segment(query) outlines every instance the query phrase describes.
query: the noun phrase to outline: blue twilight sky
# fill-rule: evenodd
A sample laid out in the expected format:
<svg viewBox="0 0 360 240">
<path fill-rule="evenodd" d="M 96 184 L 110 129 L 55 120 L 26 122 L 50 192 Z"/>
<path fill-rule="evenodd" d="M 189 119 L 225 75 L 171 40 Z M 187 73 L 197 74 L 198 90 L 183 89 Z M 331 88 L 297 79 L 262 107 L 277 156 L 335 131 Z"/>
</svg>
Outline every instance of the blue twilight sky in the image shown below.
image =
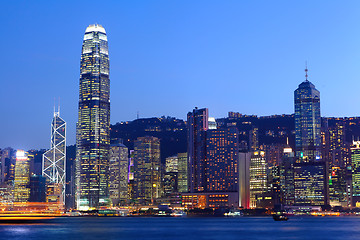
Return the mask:
<svg viewBox="0 0 360 240">
<path fill-rule="evenodd" d="M 168 115 L 183 119 L 193 107 L 209 107 L 210 115 L 218 118 L 226 116 L 228 111 L 259 115 L 290 114 L 294 112 L 293 101 L 293 92 L 304 79 L 305 60 L 308 60 L 309 78 L 321 93 L 321 106 L 322 116 L 359 116 L 360 62 L 360 1 L 239 1 L 186 0 L 100 1 L 1 1 L 0 8 L 1 33 L 0 38 L 1 53 L 0 64 L 1 75 L 0 100 L 0 148 L 10 146 L 16 148 L 48 148 L 50 144 L 50 126 L 55 98 L 61 98 L 61 115 L 68 124 L 68 144 L 75 144 L 75 126 L 77 119 L 79 72 L 79 65 L 83 34 L 88 24 L 99 23 L 105 27 L 109 41 L 111 93 L 111 123 L 135 119 L 138 111 L 141 117 Z"/>
</svg>

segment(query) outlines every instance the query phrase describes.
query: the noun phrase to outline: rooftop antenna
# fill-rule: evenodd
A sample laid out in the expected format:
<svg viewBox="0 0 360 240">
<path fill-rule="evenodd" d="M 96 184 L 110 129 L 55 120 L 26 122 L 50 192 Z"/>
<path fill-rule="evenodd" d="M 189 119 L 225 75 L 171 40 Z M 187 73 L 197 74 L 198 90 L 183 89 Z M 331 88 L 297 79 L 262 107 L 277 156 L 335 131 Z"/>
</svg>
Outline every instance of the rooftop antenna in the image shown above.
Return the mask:
<svg viewBox="0 0 360 240">
<path fill-rule="evenodd" d="M 60 116 L 60 98 L 59 96 L 59 100 L 58 111 L 58 116 Z"/>
<path fill-rule="evenodd" d="M 305 72 L 306 81 L 308 81 L 308 73 L 307 62 L 306 60 L 305 65 L 306 65 Z"/>
<path fill-rule="evenodd" d="M 137 111 L 137 119 L 139 119 L 139 111 Z"/>
</svg>

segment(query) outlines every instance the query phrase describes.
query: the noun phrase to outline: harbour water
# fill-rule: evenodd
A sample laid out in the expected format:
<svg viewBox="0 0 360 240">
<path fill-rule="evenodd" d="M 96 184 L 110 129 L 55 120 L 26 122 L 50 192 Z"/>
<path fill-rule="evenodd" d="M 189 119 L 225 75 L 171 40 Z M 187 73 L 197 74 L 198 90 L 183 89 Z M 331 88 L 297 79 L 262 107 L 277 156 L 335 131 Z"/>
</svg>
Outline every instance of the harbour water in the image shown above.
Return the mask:
<svg viewBox="0 0 360 240">
<path fill-rule="evenodd" d="M 51 240 L 62 239 L 68 240 L 93 239 L 173 239 L 171 240 L 184 239 L 188 240 L 195 239 L 308 239 L 324 239 L 328 240 L 333 239 L 360 239 L 360 217 L 294 217 L 285 222 L 276 222 L 270 217 L 250 217 L 228 218 L 191 218 L 187 217 L 173 218 L 139 217 L 109 218 L 103 217 L 75 217 L 71 218 L 63 218 L 57 219 L 50 223 L 34 224 L 0 224 L 0 239 L 16 240 L 19 239 L 47 239 Z"/>
</svg>

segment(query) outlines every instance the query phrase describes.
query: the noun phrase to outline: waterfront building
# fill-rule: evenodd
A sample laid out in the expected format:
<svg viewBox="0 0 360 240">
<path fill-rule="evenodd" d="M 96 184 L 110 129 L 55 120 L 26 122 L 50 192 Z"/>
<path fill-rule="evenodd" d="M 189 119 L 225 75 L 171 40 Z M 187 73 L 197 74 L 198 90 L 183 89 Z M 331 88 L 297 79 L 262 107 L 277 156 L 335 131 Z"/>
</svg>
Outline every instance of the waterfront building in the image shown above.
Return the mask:
<svg viewBox="0 0 360 240">
<path fill-rule="evenodd" d="M 172 156 L 166 158 L 165 167 L 165 173 L 163 181 L 164 185 L 164 192 L 165 196 L 168 196 L 173 193 L 178 192 L 178 156 Z"/>
<path fill-rule="evenodd" d="M 46 202 L 46 177 L 39 175 L 33 175 L 31 176 L 30 177 L 30 191 L 29 202 Z"/>
<path fill-rule="evenodd" d="M 42 155 L 42 174 L 46 179 L 47 182 L 51 184 L 55 183 L 61 185 L 62 190 L 62 194 L 61 202 L 65 202 L 66 173 L 66 123 L 60 116 L 60 108 L 58 111 L 54 111 L 54 114 L 51 126 L 51 138 L 50 149 Z"/>
<path fill-rule="evenodd" d="M 282 203 L 287 206 L 290 206 L 294 204 L 295 200 L 295 195 L 294 174 L 294 170 L 295 156 L 293 151 L 291 147 L 288 146 L 283 149 L 283 155 L 281 160 L 280 169 L 280 179 L 281 193 Z"/>
<path fill-rule="evenodd" d="M 108 182 L 108 177 L 109 161 L 108 157 L 110 144 L 109 130 L 110 124 L 110 91 L 109 68 L 109 59 L 107 35 L 105 30 L 101 25 L 95 24 L 87 27 L 84 35 L 82 49 L 80 70 L 79 101 L 77 131 L 76 184 L 76 195 L 77 209 L 82 210 L 90 210 L 109 205 Z"/>
<path fill-rule="evenodd" d="M 134 194 L 134 198 L 141 203 L 154 203 L 157 198 L 161 197 L 162 188 L 161 181 L 161 173 L 160 150 L 160 140 L 155 137 L 147 136 L 145 137 L 139 137 L 134 143 L 134 189 L 133 187 Z"/>
<path fill-rule="evenodd" d="M 109 190 L 110 198 L 115 206 L 120 203 L 124 203 L 128 198 L 128 178 L 129 162 L 128 149 L 125 145 L 120 142 L 116 142 L 118 143 L 111 144 L 109 158 L 109 165 L 110 169 L 109 174 Z"/>
<path fill-rule="evenodd" d="M 311 82 L 307 80 L 307 68 L 306 71 L 306 80 L 300 84 L 298 88 L 294 91 L 295 111 L 295 151 L 298 162 L 306 162 L 317 161 L 321 159 L 321 126 L 320 103 L 320 93 Z"/>
<path fill-rule="evenodd" d="M 353 206 L 360 207 L 360 141 L 353 141 L 353 146 L 351 149 L 351 153 L 352 171 L 352 192 Z"/>
<path fill-rule="evenodd" d="M 30 182 L 30 174 L 29 170 L 30 164 L 30 159 L 33 157 L 26 152 L 22 150 L 17 150 L 16 155 L 15 173 L 14 186 L 14 201 L 19 202 L 26 202 L 29 200 L 30 192 L 29 184 Z"/>
<path fill-rule="evenodd" d="M 240 207 L 242 207 L 246 209 L 250 208 L 250 173 L 251 153 L 249 152 L 239 152 L 239 201 Z"/>
<path fill-rule="evenodd" d="M 130 150 L 129 153 L 129 161 L 128 178 L 128 195 L 130 200 L 133 201 L 134 201 L 135 197 L 134 196 L 134 162 L 134 150 Z"/>
<path fill-rule="evenodd" d="M 205 163 L 206 189 L 209 192 L 238 192 L 239 188 L 238 160 L 239 148 L 239 135 L 236 127 L 228 127 L 226 128 L 222 128 L 210 130 L 207 130 L 206 137 L 206 165 Z"/>
<path fill-rule="evenodd" d="M 200 109 L 196 108 L 192 112 L 187 113 L 187 126 L 188 132 L 187 136 L 188 150 L 188 169 L 189 178 L 188 176 L 189 188 L 189 192 L 201 192 L 206 191 L 206 177 L 205 173 L 206 163 L 206 132 L 208 128 L 208 122 L 209 116 L 207 108 Z"/>
<path fill-rule="evenodd" d="M 327 179 L 328 167 L 325 161 L 313 161 L 311 162 L 307 162 L 295 163 L 294 166 L 295 201 L 295 205 L 306 205 L 319 206 L 328 204 Z"/>
<path fill-rule="evenodd" d="M 258 150 L 251 153 L 250 164 L 249 176 L 250 180 L 249 179 L 250 185 L 249 184 L 250 192 L 250 208 L 256 208 L 257 206 L 257 199 L 265 193 L 266 193 L 268 189 L 267 186 L 267 168 L 265 152 L 260 150 Z"/>
<path fill-rule="evenodd" d="M 178 181 L 177 191 L 181 193 L 188 192 L 188 168 L 187 157 L 187 153 L 179 153 L 177 154 L 178 162 Z"/>
<path fill-rule="evenodd" d="M 294 166 L 295 202 L 296 205 L 324 205 L 328 204 L 328 168 L 326 156 L 322 161 L 321 153 L 322 149 L 321 140 L 321 126 L 320 103 L 320 93 L 311 82 L 308 81 L 307 69 L 305 69 L 306 75 L 306 80 L 300 84 L 294 93 L 295 117 L 295 147 L 296 163 Z"/>
</svg>

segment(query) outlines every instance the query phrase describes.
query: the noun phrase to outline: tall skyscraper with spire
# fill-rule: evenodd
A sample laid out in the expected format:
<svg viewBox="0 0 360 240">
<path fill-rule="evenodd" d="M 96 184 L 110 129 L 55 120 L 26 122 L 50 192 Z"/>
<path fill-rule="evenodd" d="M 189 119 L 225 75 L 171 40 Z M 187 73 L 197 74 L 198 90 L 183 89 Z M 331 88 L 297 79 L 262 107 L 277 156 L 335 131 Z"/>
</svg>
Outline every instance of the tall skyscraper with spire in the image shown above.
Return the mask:
<svg viewBox="0 0 360 240">
<path fill-rule="evenodd" d="M 109 132 L 110 124 L 110 91 L 109 68 L 108 43 L 105 29 L 101 25 L 95 24 L 87 26 L 84 37 L 82 49 L 80 70 L 79 101 L 77 131 L 76 187 L 76 192 L 77 208 L 80 210 L 91 210 L 107 204 L 109 200 L 108 195 L 108 171 L 109 165 L 108 158 L 110 142 Z"/>
<path fill-rule="evenodd" d="M 294 189 L 295 197 L 294 201 L 296 205 L 315 205 L 319 206 L 328 204 L 328 169 L 326 159 L 321 159 L 321 126 L 320 103 L 320 93 L 310 81 L 308 81 L 308 70 L 306 66 L 305 73 L 306 80 L 301 83 L 294 93 L 295 111 L 295 144 L 296 162 L 294 165 Z"/>
<path fill-rule="evenodd" d="M 300 84 L 298 88 L 294 91 L 295 111 L 295 149 L 297 161 L 304 162 L 310 162 L 321 159 L 321 126 L 320 103 L 320 93 L 310 81 L 308 81 L 308 68 L 305 69 L 306 75 L 305 74 L 306 80 Z"/>
<path fill-rule="evenodd" d="M 50 149 L 43 154 L 42 174 L 46 179 L 48 183 L 57 185 L 61 190 L 61 197 L 60 199 L 64 204 L 65 200 L 66 166 L 66 123 L 60 116 L 60 108 L 59 107 L 57 112 L 54 108 L 54 115 L 51 126 L 51 140 Z"/>
</svg>

